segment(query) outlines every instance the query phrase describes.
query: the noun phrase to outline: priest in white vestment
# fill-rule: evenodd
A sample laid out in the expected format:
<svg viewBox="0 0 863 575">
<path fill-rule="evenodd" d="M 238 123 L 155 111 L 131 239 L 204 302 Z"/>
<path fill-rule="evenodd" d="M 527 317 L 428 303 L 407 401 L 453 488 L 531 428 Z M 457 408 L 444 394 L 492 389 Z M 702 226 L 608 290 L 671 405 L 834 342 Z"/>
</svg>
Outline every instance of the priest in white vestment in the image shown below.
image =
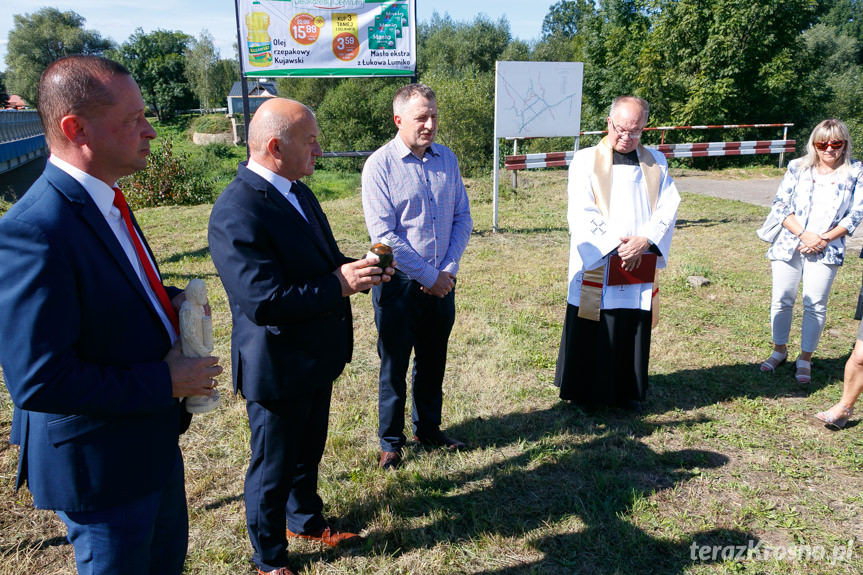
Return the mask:
<svg viewBox="0 0 863 575">
<path fill-rule="evenodd" d="M 680 199 L 663 154 L 643 147 L 639 141 L 649 113 L 649 105 L 641 98 L 622 96 L 613 101 L 608 119 L 608 135 L 597 146 L 577 151 L 569 168 L 568 195 L 568 221 L 571 237 L 567 309 L 555 378 L 561 398 L 588 408 L 610 406 L 640 411 L 646 394 L 652 320 L 658 290 L 657 271 L 666 266 Z"/>
</svg>

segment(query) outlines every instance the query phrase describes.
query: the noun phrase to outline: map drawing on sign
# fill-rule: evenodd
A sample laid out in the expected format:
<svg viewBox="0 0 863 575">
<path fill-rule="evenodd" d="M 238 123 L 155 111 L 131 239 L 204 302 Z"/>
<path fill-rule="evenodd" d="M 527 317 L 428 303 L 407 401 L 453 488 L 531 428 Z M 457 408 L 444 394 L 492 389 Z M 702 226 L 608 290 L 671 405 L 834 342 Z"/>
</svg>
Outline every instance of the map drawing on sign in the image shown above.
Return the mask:
<svg viewBox="0 0 863 575">
<path fill-rule="evenodd" d="M 495 124 L 497 136 L 511 138 L 577 136 L 580 130 L 580 115 L 582 94 L 583 62 L 511 62 L 497 62 L 496 81 Z"/>
</svg>

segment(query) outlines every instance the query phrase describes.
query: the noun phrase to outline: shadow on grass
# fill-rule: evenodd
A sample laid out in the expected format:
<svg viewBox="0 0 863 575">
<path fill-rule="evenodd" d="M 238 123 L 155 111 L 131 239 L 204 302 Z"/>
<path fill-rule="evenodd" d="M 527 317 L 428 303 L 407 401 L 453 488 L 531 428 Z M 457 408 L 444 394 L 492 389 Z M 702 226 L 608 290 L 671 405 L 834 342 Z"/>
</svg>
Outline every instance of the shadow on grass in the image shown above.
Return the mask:
<svg viewBox="0 0 863 575">
<path fill-rule="evenodd" d="M 678 219 L 675 225 L 675 229 L 681 228 L 698 227 L 713 227 L 716 226 L 736 222 L 738 221 L 730 218 L 716 219 L 718 218 L 701 218 L 699 219 Z"/>
<path fill-rule="evenodd" d="M 845 364 L 850 356 L 850 348 L 847 354 L 831 357 L 817 357 L 813 363 L 812 380 L 810 384 L 801 384 L 794 379 L 795 371 L 794 361 L 790 361 L 778 367 L 774 373 L 760 373 L 759 363 L 719 365 L 706 369 L 683 370 L 669 374 L 651 375 L 646 409 L 651 412 L 662 413 L 675 409 L 688 410 L 738 398 L 755 399 L 761 397 L 806 397 L 825 387 L 836 385 L 837 378 L 841 383 Z M 837 401 L 840 393 L 837 389 Z"/>
<path fill-rule="evenodd" d="M 52 547 L 57 547 L 70 545 L 65 536 L 57 536 L 45 539 L 27 539 L 16 542 L 15 544 L 4 548 L 0 546 L 0 557 L 6 557 L 13 556 L 26 550 L 35 551 L 43 551 Z"/>
<path fill-rule="evenodd" d="M 184 251 L 177 252 L 168 257 L 163 259 L 163 263 L 176 263 L 185 261 L 187 258 L 195 260 L 206 260 L 210 259 L 210 252 L 208 246 L 200 249 L 192 251 Z"/>
<path fill-rule="evenodd" d="M 700 475 L 700 469 L 723 467 L 729 460 L 719 453 L 687 449 L 658 453 L 640 441 L 662 427 L 689 425 L 689 420 L 658 425 L 614 411 L 587 414 L 563 403 L 549 409 L 525 413 L 513 413 L 490 419 L 477 418 L 447 429 L 453 436 L 465 438 L 478 449 L 491 450 L 517 447 L 518 455 L 461 472 L 424 475 L 411 471 L 409 466 L 398 471 L 399 496 L 358 502 L 347 522 L 362 525 L 374 508 L 388 508 L 396 517 L 424 517 L 424 527 L 370 533 L 365 550 L 370 554 L 396 556 L 450 542 L 483 547 L 482 539 L 502 537 L 518 539 L 527 536 L 527 544 L 542 555 L 528 554 L 520 564 L 482 573 L 681 573 L 693 563 L 690 545 L 740 545 L 753 538 L 748 532 L 731 530 L 698 532 L 673 540 L 658 539 L 636 525 L 665 520 L 650 508 L 649 496 L 669 492 L 678 485 Z M 484 563 L 514 563 L 518 551 L 506 559 L 485 558 Z M 422 449 L 412 443 L 407 449 Z"/>
</svg>

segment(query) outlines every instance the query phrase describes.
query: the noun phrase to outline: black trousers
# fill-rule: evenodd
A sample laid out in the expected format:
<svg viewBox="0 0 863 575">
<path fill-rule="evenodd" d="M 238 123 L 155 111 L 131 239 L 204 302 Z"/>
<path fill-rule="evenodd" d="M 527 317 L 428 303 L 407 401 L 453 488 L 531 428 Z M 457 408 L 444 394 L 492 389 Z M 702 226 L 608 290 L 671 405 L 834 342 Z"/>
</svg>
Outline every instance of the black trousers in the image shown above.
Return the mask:
<svg viewBox="0 0 863 575">
<path fill-rule="evenodd" d="M 251 434 L 251 458 L 246 477 L 244 495 L 249 536 L 254 550 L 253 561 L 262 571 L 273 571 L 288 564 L 286 548 L 286 526 L 296 533 L 313 532 L 324 527 L 326 522 L 322 514 L 323 502 L 317 492 L 318 467 L 323 454 L 327 436 L 332 384 L 315 386 L 309 394 L 274 401 L 246 402 Z"/>
<path fill-rule="evenodd" d="M 412 351 L 414 355 L 412 375 L 412 420 L 414 434 L 429 433 L 440 429 L 442 404 L 442 385 L 445 371 L 448 341 L 455 319 L 455 289 L 443 298 L 423 293 L 420 284 L 397 271 L 390 281 L 373 287 L 373 302 L 378 333 L 378 352 L 381 359 L 379 382 L 379 431 L 380 445 L 383 451 L 399 451 L 405 443 L 404 426 L 404 413 L 406 401 L 406 377 Z"/>
</svg>

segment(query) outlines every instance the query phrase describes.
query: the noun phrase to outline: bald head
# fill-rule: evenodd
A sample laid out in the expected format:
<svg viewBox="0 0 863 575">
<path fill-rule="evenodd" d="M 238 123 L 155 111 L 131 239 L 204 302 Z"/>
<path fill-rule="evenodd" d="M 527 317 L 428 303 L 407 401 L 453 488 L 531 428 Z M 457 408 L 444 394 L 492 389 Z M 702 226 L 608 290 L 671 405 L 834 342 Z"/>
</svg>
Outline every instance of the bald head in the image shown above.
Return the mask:
<svg viewBox="0 0 863 575">
<path fill-rule="evenodd" d="M 249 125 L 249 136 L 248 140 L 251 158 L 268 169 L 290 180 L 294 180 L 313 174 L 316 158 L 322 155 L 318 139 L 318 128 L 313 113 L 309 108 L 297 101 L 281 98 L 271 98 L 259 107 Z"/>
</svg>

